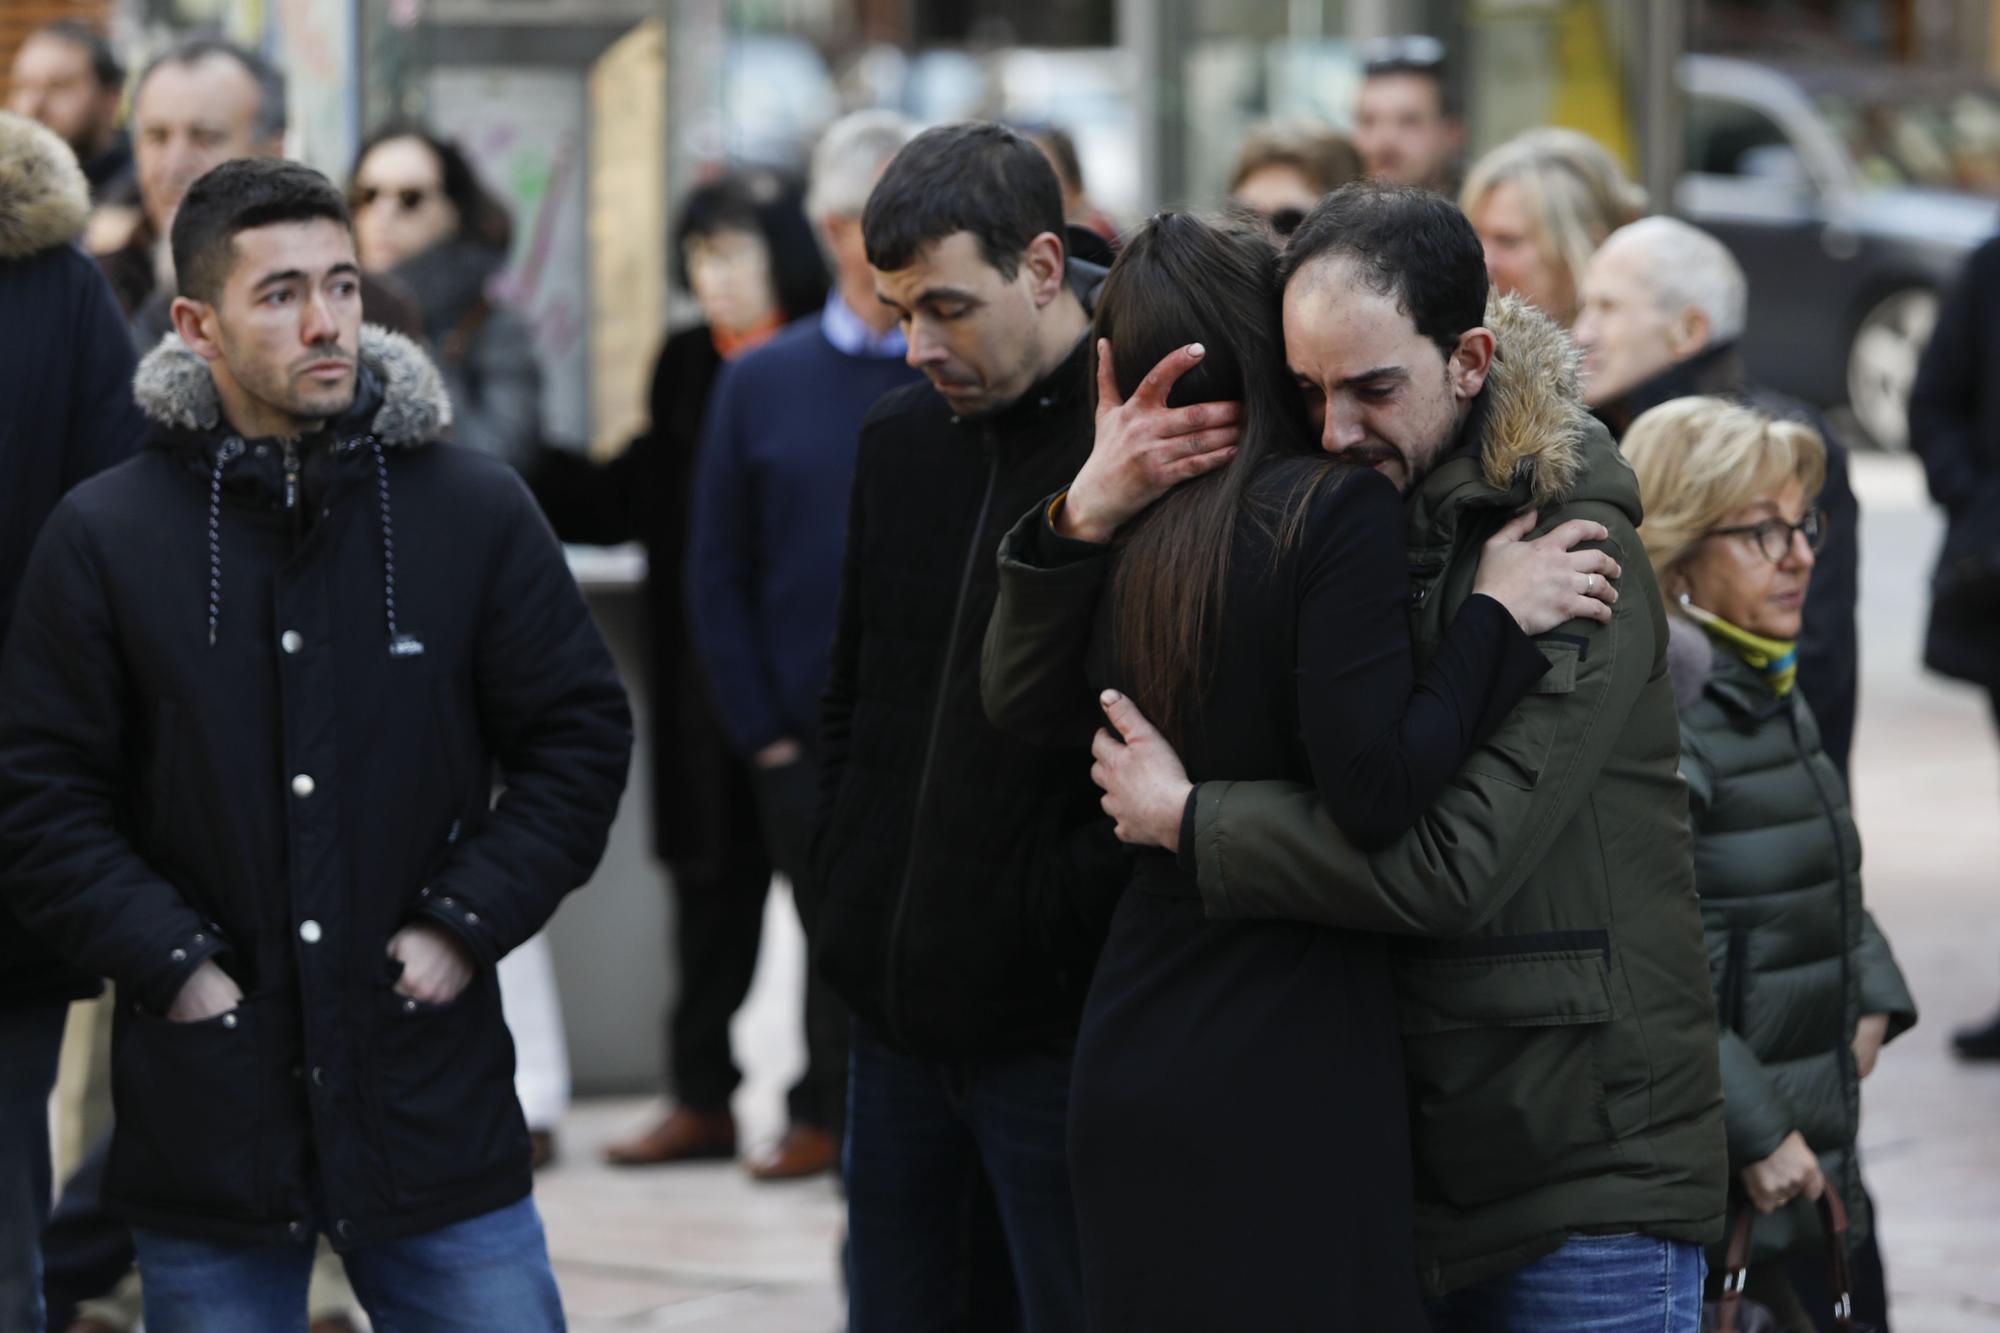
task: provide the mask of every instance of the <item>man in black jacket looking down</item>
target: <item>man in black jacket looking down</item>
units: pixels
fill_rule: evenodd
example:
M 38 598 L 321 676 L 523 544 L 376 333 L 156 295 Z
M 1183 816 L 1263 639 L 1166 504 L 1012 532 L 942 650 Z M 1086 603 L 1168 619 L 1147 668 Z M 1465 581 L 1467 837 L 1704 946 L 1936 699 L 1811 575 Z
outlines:
M 142 454 L 76 488 L 53 512 L 29 562 L 0 674 L 0 891 L 25 925 L 76 965 L 118 984 L 108 1203 L 134 1226 L 151 1333 L 302 1327 L 316 1235 L 328 1233 L 378 1328 L 559 1330 L 563 1315 L 530 1191 L 529 1150 L 494 970 L 596 866 L 624 782 L 631 728 L 622 688 L 560 552 L 524 486 L 505 465 L 435 441 L 451 416 L 437 371 L 408 340 L 361 323 L 358 272 L 344 199 L 318 172 L 273 159 L 219 165 L 190 187 L 174 222 L 175 332 L 142 362 L 133 387 L 153 432 Z
M 1128 863 L 1099 812 L 1084 749 L 1037 749 L 1003 735 L 986 720 L 978 689 L 980 647 L 996 590 L 995 546 L 1014 517 L 1070 480 L 1092 444 L 1086 299 L 1100 271 L 1066 260 L 1060 187 L 1035 145 L 997 124 L 965 124 L 926 131 L 895 157 L 869 198 L 862 228 L 880 299 L 898 314 L 911 362 L 930 380 L 886 395 L 862 425 L 822 742 L 823 764 L 808 922 L 816 967 L 855 1012 L 846 1157 L 850 1220 L 850 1330 L 964 1327 L 971 1315 L 968 1263 L 974 1197 L 990 1189 L 1007 1254 L 971 1253 L 971 1267 L 1003 1266 L 1019 1292 L 1023 1325 L 1036 1333 L 1083 1328 L 1083 1296 L 1065 1150 L 1069 1065 L 1081 1004 Z

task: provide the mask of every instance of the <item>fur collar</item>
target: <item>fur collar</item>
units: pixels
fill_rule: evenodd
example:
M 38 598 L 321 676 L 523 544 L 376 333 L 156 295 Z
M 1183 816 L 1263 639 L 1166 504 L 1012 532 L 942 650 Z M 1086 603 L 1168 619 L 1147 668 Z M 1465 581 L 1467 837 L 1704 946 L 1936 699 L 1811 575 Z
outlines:
M 1671 684 L 1678 709 L 1685 710 L 1701 697 L 1714 672 L 1715 649 L 1706 632 L 1680 614 L 1670 614 L 1666 617 L 1668 628 L 1667 659 Z
M 451 403 L 441 378 L 432 361 L 409 339 L 376 325 L 363 325 L 360 338 L 360 359 L 381 385 L 381 402 L 368 429 L 385 447 L 415 447 L 436 440 L 452 420 Z M 219 398 L 206 363 L 171 332 L 140 363 L 133 382 L 136 401 L 147 418 L 161 426 L 185 430 L 212 431 L 222 423 Z
M 1496 353 L 1486 381 L 1481 456 L 1485 481 L 1497 491 L 1507 492 L 1525 474 L 1535 506 L 1542 508 L 1570 497 L 1583 467 L 1582 442 L 1588 417 L 1580 393 L 1580 356 L 1567 331 L 1519 297 L 1498 295 L 1489 301 L 1484 324 L 1496 335 Z
M 0 260 L 19 260 L 74 241 L 81 235 L 90 208 L 88 183 L 71 150 L 56 134 L 28 118 L 0 111 Z

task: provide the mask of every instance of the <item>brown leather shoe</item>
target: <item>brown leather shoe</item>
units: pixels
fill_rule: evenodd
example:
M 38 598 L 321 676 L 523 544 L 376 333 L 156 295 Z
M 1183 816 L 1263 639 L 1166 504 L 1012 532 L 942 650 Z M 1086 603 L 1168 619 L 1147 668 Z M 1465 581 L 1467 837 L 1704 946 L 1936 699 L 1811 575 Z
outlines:
M 737 1132 L 733 1115 L 727 1110 L 699 1110 L 678 1106 L 650 1129 L 634 1137 L 607 1145 L 603 1152 L 604 1160 L 612 1165 L 636 1166 L 734 1158 L 737 1150 Z
M 838 1146 L 830 1134 L 818 1127 L 794 1124 L 778 1142 L 759 1151 L 746 1160 L 746 1168 L 754 1179 L 765 1182 L 803 1179 L 821 1174 L 833 1168 L 838 1158 Z

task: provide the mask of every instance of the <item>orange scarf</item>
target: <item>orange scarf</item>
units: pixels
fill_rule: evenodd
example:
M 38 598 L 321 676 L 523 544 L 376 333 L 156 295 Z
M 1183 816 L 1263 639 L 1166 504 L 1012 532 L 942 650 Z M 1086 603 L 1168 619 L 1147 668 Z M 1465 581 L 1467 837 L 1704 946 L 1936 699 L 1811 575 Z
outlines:
M 726 361 L 733 360 L 767 341 L 782 328 L 785 321 L 780 313 L 773 311 L 766 319 L 747 329 L 733 332 L 711 327 L 711 337 L 718 354 Z

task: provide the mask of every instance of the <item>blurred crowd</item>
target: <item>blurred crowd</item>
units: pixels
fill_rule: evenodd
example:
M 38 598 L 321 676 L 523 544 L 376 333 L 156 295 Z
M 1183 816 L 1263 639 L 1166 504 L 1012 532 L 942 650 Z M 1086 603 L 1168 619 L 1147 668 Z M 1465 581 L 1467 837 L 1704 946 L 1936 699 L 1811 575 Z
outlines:
M 387 935 L 401 1003 L 474 1013 L 419 1040 L 492 1066 L 483 976 L 510 1038 L 524 1165 L 552 1160 L 571 1088 L 545 915 L 588 871 L 616 793 L 561 747 L 613 755 L 614 710 L 525 678 L 595 680 L 603 647 L 545 587 L 546 541 L 644 546 L 651 840 L 675 903 L 663 1110 L 605 1151 L 630 1169 L 735 1157 L 759 1181 L 839 1174 L 849 1198 L 850 1328 L 1206 1328 L 1218 1292 L 1277 1327 L 1703 1328 L 1755 1299 L 1787 1330 L 1890 1324 L 1857 1140 L 1862 1082 L 1917 1009 L 1864 903 L 1846 782 L 1857 704 L 1858 512 L 1845 445 L 1815 409 L 1753 382 L 1740 347 L 1754 274 L 1708 233 L 1662 212 L 1590 136 L 1541 127 L 1469 160 L 1441 44 L 1412 36 L 1370 50 L 1348 136 L 1306 119 L 1255 125 L 1207 212 L 1118 220 L 1093 203 L 1069 126 L 922 128 L 889 110 L 849 113 L 821 134 L 805 174 L 719 163 L 682 197 L 665 247 L 699 318 L 663 337 L 639 436 L 601 459 L 548 440 L 532 329 L 501 294 L 514 221 L 459 145 L 419 121 L 375 128 L 338 186 L 284 173 L 285 75 L 257 52 L 205 35 L 160 50 L 130 79 L 101 33 L 59 22 L 20 47 L 0 128 L 0 287 L 8 306 L 0 588 L 14 716 L 0 719 L 0 899 L 0 1045 L 12 1063 L 0 1134 L 0 1325 L 93 1332 L 221 1327 L 177 1298 L 263 1283 L 315 1329 L 476 1326 L 394 1309 L 438 1272 L 414 1246 L 510 1206 L 512 1134 L 464 1111 L 492 1088 L 435 1074 L 397 1084 L 356 1037 L 325 1059 L 390 1134 L 467 1164 L 428 1192 L 389 1148 L 348 1156 L 309 1127 L 323 1069 L 273 1024 L 245 1054 L 154 1029 L 228 972 L 231 994 L 192 1021 L 229 1027 L 272 991 L 293 996 L 313 1041 L 351 1021 L 308 951 L 377 909 L 346 888 L 296 926 L 286 906 L 200 905 L 168 971 L 90 942 L 138 909 L 95 888 L 141 862 L 248 867 L 226 778 L 157 739 L 217 723 L 138 662 L 130 635 L 159 589 L 124 575 L 90 523 L 144 524 L 111 498 L 148 440 L 175 458 L 190 517 L 154 554 L 198 571 L 208 639 L 192 670 L 243 703 L 229 747 L 266 767 L 347 733 L 461 792 L 439 851 L 410 851 L 442 947 Z M 1986 245 L 1946 303 L 1911 405 L 1911 437 L 1952 526 L 1935 582 L 1928 662 L 2000 694 L 2000 397 L 1982 300 L 2000 292 L 2000 245 Z M 774 872 L 790 883 L 814 957 L 800 1012 L 808 1056 L 776 1142 L 740 1141 L 730 1023 L 750 991 Z M 331 629 L 232 641 L 247 524 L 303 510 L 256 596 L 307 620 L 385 582 L 390 655 L 427 663 L 384 686 L 422 700 L 376 705 L 372 673 L 290 676 Z M 369 421 L 295 407 L 268 431 L 239 418 L 276 319 L 348 371 Z M 41 1127 L 69 1001 L 116 984 L 98 1013 L 82 1165 L 53 1183 Z M 1311 587 L 1375 515 L 1385 606 L 1326 602 L 1380 658 L 1312 648 L 1306 601 L 1260 614 L 1271 585 Z M 280 864 L 432 836 L 392 779 L 371 814 L 268 820 Z M 182 1076 L 257 1106 L 261 1157 L 212 1135 L 158 1145 L 146 1098 Z M 337 222 L 352 258 L 289 257 L 233 306 L 252 236 Z M 380 564 L 298 573 L 339 535 L 343 502 L 379 521 Z M 328 1193 L 349 1172 L 392 1180 L 380 1234 L 352 1235 Z M 488 455 L 496 469 L 446 484 L 405 458 L 395 431 Z M 1260 487 L 1318 452 L 1386 475 L 1402 494 L 1312 480 Z M 1491 906 L 1449 925 L 1397 901 L 1457 875 Z M 1373 786 L 1410 772 L 1402 816 L 1367 806 L 1326 772 L 1337 756 Z M 1250 887 L 1365 883 L 1371 918 Z M 1519 826 L 1520 846 L 1452 803 L 1461 766 Z M 1330 823 L 1284 822 L 1259 778 L 1316 786 Z M 546 911 L 483 898 L 477 857 L 511 862 Z M 420 580 L 482 615 L 455 661 Z M 252 1243 L 297 1253 L 294 1269 L 199 1278 Z M 1346 711 L 1264 714 L 1299 671 Z M 456 1241 L 547 1269 L 535 1228 Z M 231 464 L 270 448 L 273 491 L 253 504 Z M 1966 1058 L 2000 1059 L 1999 1017 L 1956 1036 Z M 1258 677 L 1266 641 L 1332 656 Z M 1141 837 L 1140 806 L 1177 781 L 1168 831 Z M 490 1327 L 552 1328 L 539 1290 Z M 1398 889 L 1393 858 L 1428 836 L 1434 859 Z M 1185 1091 L 1186 1107 L 1143 1133 L 1124 1117 Z M 433 1126 L 397 1128 L 397 1102 L 443 1098 Z M 288 788 L 326 806 L 332 763 Z M 174 800 L 207 841 L 162 831 Z M 360 701 L 298 714 L 305 689 Z M 204 1175 L 249 1172 L 255 1188 L 209 1190 Z M 1119 765 L 1180 752 L 1142 782 Z

